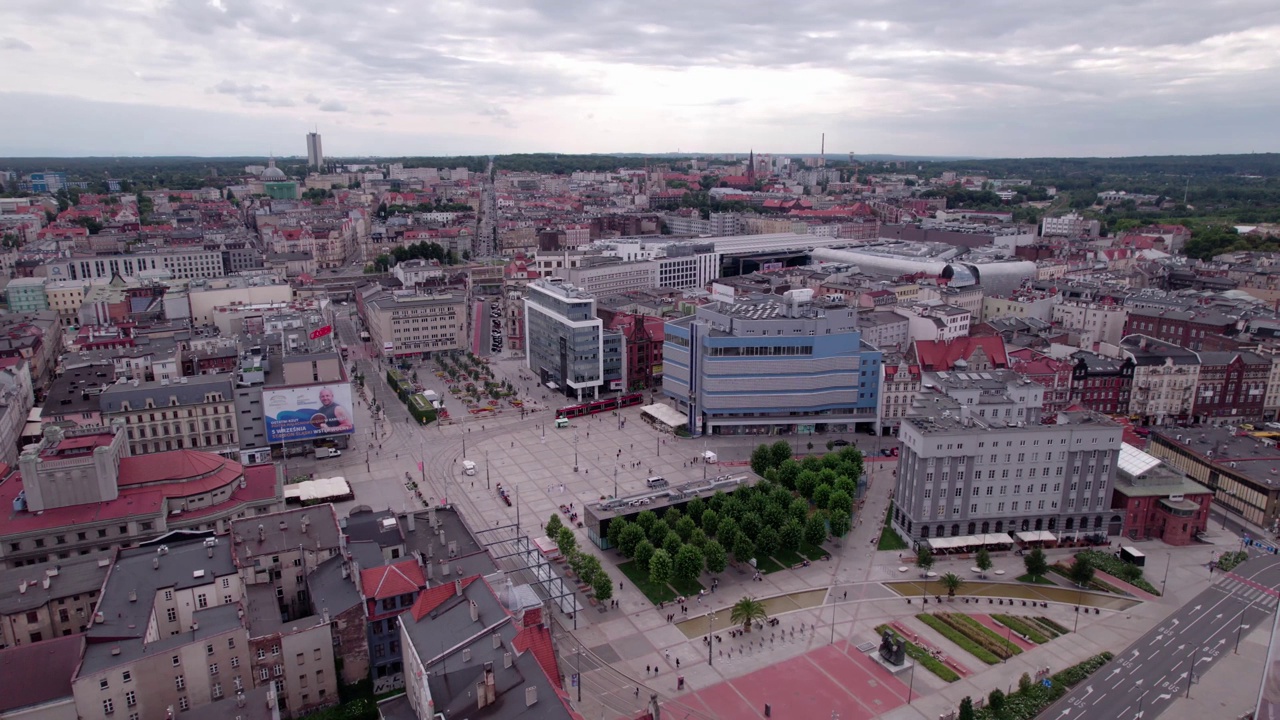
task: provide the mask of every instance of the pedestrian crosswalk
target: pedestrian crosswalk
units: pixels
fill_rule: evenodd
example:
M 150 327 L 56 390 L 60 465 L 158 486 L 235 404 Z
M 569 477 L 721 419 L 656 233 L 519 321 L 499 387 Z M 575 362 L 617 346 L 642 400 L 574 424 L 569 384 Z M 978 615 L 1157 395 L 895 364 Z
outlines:
M 1235 576 L 1226 576 L 1217 582 L 1216 586 L 1229 594 L 1237 596 L 1268 610 L 1276 609 L 1278 599 L 1276 590 L 1246 580 Z

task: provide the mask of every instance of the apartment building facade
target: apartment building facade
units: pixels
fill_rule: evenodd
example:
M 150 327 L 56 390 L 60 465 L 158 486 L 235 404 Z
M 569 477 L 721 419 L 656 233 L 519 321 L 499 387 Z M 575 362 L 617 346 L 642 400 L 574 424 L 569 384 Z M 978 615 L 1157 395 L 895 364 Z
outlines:
M 427 294 L 411 290 L 387 291 L 375 286 L 357 298 L 361 317 L 371 337 L 372 349 L 386 357 L 420 356 L 426 358 L 433 352 L 457 350 L 467 347 L 467 327 L 466 298 L 460 293 Z
M 1196 353 L 1185 348 L 1142 335 L 1129 335 L 1121 341 L 1121 350 L 1134 364 L 1128 412 L 1145 425 L 1160 425 L 1189 421 L 1193 412 L 1200 369 L 1200 360 Z
M 912 542 L 989 533 L 1048 531 L 1060 535 L 1117 534 L 1124 518 L 1110 511 L 1111 491 L 1121 443 L 1122 427 L 1099 414 L 1090 412 L 1059 412 L 1053 424 L 1040 423 L 1041 388 L 1010 373 L 984 373 L 998 378 L 988 381 L 979 374 L 951 373 L 943 392 L 923 397 L 914 416 L 903 421 L 900 431 L 900 457 L 892 507 L 893 525 L 898 534 Z
M 99 397 L 101 416 L 107 424 L 117 417 L 124 422 L 131 455 L 136 455 L 192 448 L 238 459 L 240 450 L 236 415 L 233 376 L 219 374 L 142 382 L 136 379 L 111 385 Z

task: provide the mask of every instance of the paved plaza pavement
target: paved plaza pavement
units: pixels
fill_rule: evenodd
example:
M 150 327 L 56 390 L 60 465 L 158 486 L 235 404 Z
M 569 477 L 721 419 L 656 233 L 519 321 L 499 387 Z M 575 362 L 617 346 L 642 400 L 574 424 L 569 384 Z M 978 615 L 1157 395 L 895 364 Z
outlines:
M 689 637 L 654 607 L 616 571 L 617 553 L 599 551 L 579 529 L 578 546 L 600 556 L 611 575 L 622 582 L 618 609 L 583 611 L 574 624 L 558 612 L 557 645 L 566 677 L 582 663 L 585 717 L 634 717 L 652 691 L 679 717 L 702 718 L 763 717 L 763 703 L 771 703 L 774 717 L 884 717 L 899 720 L 932 720 L 955 709 L 963 696 L 983 697 L 997 686 L 1008 690 L 1022 673 L 1047 667 L 1055 671 L 1107 649 L 1117 653 L 1210 584 L 1205 564 L 1213 553 L 1237 547 L 1236 535 L 1216 529 L 1212 544 L 1175 548 L 1152 542 L 1137 544 L 1148 555 L 1147 578 L 1158 585 L 1167 568 L 1167 597 L 1123 610 L 1078 617 L 1072 605 L 1052 603 L 1039 613 L 1077 630 L 989 669 L 914 619 L 922 608 L 893 594 L 882 583 L 905 578 L 899 570 L 910 558 L 873 549 L 887 505 L 895 461 L 868 461 L 871 483 L 865 508 L 848 539 L 828 544 L 833 560 L 766 575 L 761 583 L 731 566 L 720 578 L 719 591 L 689 605 L 689 618 L 703 617 L 708 608 L 727 616 L 729 605 L 744 595 L 764 598 L 815 589 L 828 591 L 822 604 L 778 616 L 786 637 L 732 638 L 723 634 L 709 665 L 702 636 Z M 660 474 L 675 483 L 741 469 L 757 443 L 779 438 L 680 439 L 656 431 L 640 420 L 638 408 L 624 409 L 625 430 L 611 414 L 573 420 L 571 428 L 554 429 L 552 409 L 567 402 L 523 380 L 517 360 L 494 361 L 498 376 L 509 378 L 545 409 L 522 418 L 517 410 L 474 420 L 438 385 L 455 422 L 420 428 L 406 422 L 407 413 L 381 380 L 386 369 L 361 358 L 366 384 L 375 397 L 390 399 L 380 432 L 374 434 L 368 405 L 357 403 L 357 434 L 344 457 L 322 461 L 290 460 L 291 475 L 315 465 L 317 475 L 343 475 L 352 483 L 356 500 L 338 505 L 341 516 L 357 505 L 400 510 L 422 506 L 404 487 L 406 473 L 423 485 L 427 503 L 448 498 L 477 530 L 518 522 L 531 537 L 562 504 L 580 508 L 607 495 L 640 492 L 649 475 Z M 875 625 L 896 621 L 915 629 L 929 642 L 974 672 L 949 686 L 925 670 L 897 679 L 867 661 L 851 646 L 876 641 Z M 1161 717 L 1205 717 L 1205 703 L 1225 702 L 1208 717 L 1232 717 L 1246 695 L 1255 695 L 1260 672 L 1239 672 L 1244 658 L 1257 656 L 1265 637 L 1250 630 L 1241 644 L 1241 655 L 1225 658 L 1192 691 L 1192 701 L 1177 700 Z M 970 577 L 971 560 L 941 560 L 933 570 Z M 1009 554 L 992 558 L 1009 578 L 1022 574 L 1022 558 Z M 890 439 L 843 435 L 870 453 Z M 722 468 L 694 462 L 704 447 L 720 453 Z M 842 684 L 875 681 L 873 693 L 837 691 Z M 435 363 L 418 362 L 418 376 L 432 386 Z M 1214 679 L 1230 678 L 1231 691 L 1211 691 L 1206 685 Z M 512 508 L 501 501 L 496 490 L 499 483 L 517 500 Z M 479 464 L 476 476 L 461 475 L 463 458 Z M 814 438 L 814 452 L 823 452 L 828 437 Z M 806 439 L 786 438 L 803 455 Z M 907 704 L 902 684 L 909 683 L 912 702 Z M 1050 551 L 1051 561 L 1070 552 Z M 339 334 L 354 330 L 340 322 Z

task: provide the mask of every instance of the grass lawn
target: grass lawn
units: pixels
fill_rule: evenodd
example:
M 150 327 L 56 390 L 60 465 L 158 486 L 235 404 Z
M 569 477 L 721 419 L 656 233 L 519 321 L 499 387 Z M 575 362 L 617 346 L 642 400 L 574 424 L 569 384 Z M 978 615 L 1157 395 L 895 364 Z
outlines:
M 1033 576 L 1029 574 L 1025 574 L 1015 578 L 1020 582 L 1054 586 L 1056 584 L 1042 576 Z
M 764 574 L 769 574 L 787 568 L 772 558 L 768 557 L 757 559 L 757 570 Z
M 818 561 L 829 555 L 829 552 L 820 547 L 811 545 L 803 544 L 800 549 L 800 553 L 811 561 Z
M 706 589 L 696 580 L 686 582 L 677 579 L 673 579 L 670 586 L 674 587 L 678 595 L 688 598 L 697 597 L 700 591 Z
M 618 568 L 631 582 L 637 588 L 655 605 L 661 602 L 671 602 L 678 594 L 667 585 L 656 585 L 650 582 L 647 573 L 640 570 L 636 562 L 634 560 L 619 564 Z
M 901 551 L 909 549 L 909 547 L 896 532 L 894 532 L 891 526 L 891 508 L 886 513 L 885 519 L 877 547 L 878 550 Z
M 799 564 L 805 559 L 795 551 L 783 549 L 779 549 L 774 553 L 773 558 L 786 567 L 791 567 Z

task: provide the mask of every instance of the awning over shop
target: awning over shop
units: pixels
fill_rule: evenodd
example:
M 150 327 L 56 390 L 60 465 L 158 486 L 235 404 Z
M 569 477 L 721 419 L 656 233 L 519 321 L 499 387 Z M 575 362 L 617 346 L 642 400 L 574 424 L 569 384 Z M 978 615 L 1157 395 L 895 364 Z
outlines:
M 1055 535 L 1048 531 L 1025 531 L 1016 533 L 1017 539 L 1021 542 L 1027 543 L 1036 542 L 1052 542 L 1056 541 Z

